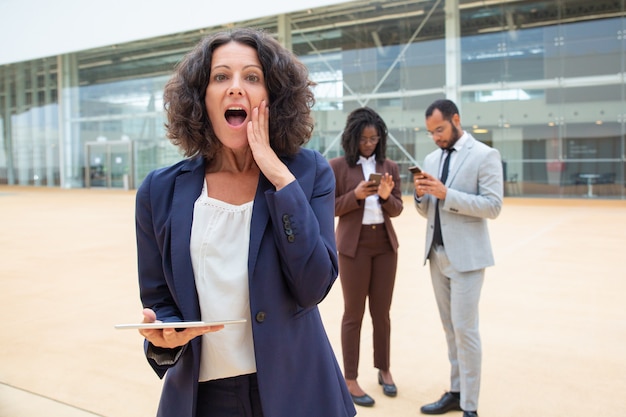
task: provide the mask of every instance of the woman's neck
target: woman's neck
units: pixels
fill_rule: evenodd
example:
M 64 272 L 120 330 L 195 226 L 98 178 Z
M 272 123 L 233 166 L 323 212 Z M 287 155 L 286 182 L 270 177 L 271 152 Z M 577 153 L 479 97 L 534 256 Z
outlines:
M 248 172 L 252 170 L 258 170 L 252 153 L 249 147 L 247 148 L 239 150 L 235 150 L 226 148 L 222 148 L 220 152 L 207 168 L 207 173 L 222 172 L 226 172 L 234 174 Z

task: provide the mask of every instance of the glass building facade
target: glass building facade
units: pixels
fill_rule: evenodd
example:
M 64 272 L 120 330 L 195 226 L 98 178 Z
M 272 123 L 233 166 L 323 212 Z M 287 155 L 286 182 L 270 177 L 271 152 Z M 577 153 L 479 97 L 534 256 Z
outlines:
M 390 132 L 388 156 L 399 163 L 403 173 L 410 164 L 419 163 L 435 147 L 424 128 L 424 110 L 433 100 L 448 97 L 459 104 L 463 129 L 502 152 L 506 196 L 625 198 L 626 76 L 626 0 L 525 0 L 515 1 L 428 0 L 420 1 L 390 0 L 386 1 L 356 1 L 194 31 L 35 60 L 0 66 L 0 184 L 80 188 L 85 187 L 136 188 L 150 170 L 177 161 L 182 157 L 164 136 L 163 87 L 176 63 L 206 34 L 232 26 L 252 26 L 266 29 L 297 54 L 307 66 L 316 85 L 315 130 L 308 147 L 318 149 L 329 158 L 341 155 L 340 137 L 348 112 L 357 107 L 368 105 L 383 115 Z M 404 184 L 406 193 L 412 184 Z

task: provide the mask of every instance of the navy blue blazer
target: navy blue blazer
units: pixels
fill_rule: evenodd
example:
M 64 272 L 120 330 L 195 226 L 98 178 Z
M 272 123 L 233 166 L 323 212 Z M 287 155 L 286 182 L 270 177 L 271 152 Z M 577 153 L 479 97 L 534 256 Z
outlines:
M 274 417 L 348 417 L 356 414 L 353 404 L 323 325 L 317 306 L 329 292 L 337 276 L 337 259 L 334 232 L 334 175 L 326 160 L 316 151 L 302 148 L 297 155 L 283 160 L 297 179 L 279 191 L 261 174 L 254 201 L 251 225 L 248 267 L 251 317 L 259 387 L 264 415 Z M 164 321 L 201 320 L 189 248 L 194 203 L 202 191 L 205 168 L 203 158 L 196 157 L 150 173 L 138 189 L 136 201 L 136 224 L 140 294 L 143 306 L 155 310 L 158 319 Z M 159 377 L 165 378 L 157 416 L 194 417 L 199 371 L 201 338 L 196 338 L 181 350 L 171 351 L 177 355 L 170 363 L 156 362 L 150 343 L 145 343 L 147 359 Z

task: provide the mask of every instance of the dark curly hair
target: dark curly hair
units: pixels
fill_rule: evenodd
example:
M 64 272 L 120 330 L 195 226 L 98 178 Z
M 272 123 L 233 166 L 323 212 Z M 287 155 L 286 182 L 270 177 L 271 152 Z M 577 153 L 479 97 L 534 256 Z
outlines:
M 176 67 L 174 73 L 164 88 L 164 105 L 167 116 L 166 134 L 173 144 L 181 148 L 185 156 L 201 155 L 208 160 L 212 160 L 222 145 L 215 134 L 208 116 L 205 101 L 206 88 L 209 82 L 212 57 L 213 53 L 218 47 L 231 42 L 235 42 L 249 46 L 256 50 L 262 67 L 269 96 L 269 125 L 270 145 L 279 156 L 294 155 L 310 138 L 314 127 L 314 123 L 310 113 L 315 101 L 311 87 L 315 84 L 309 79 L 308 70 L 291 51 L 286 49 L 272 37 L 261 30 L 246 28 L 238 28 L 232 30 L 215 33 L 206 37 L 191 50 Z
M 388 131 L 386 124 L 379 114 L 369 107 L 365 107 L 355 109 L 348 115 L 345 128 L 342 134 L 342 146 L 344 150 L 346 160 L 350 166 L 356 166 L 358 160 L 360 155 L 359 147 L 362 131 L 369 126 L 373 126 L 377 131 L 380 138 L 375 149 L 376 161 L 383 162 L 386 158 L 386 146 Z

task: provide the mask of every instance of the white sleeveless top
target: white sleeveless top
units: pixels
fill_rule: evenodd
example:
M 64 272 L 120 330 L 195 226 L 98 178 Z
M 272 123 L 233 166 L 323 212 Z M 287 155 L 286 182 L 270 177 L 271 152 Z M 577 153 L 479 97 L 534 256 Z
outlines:
M 245 318 L 247 322 L 243 324 L 226 325 L 222 330 L 203 335 L 201 356 L 199 382 L 247 374 L 256 372 L 250 312 L 248 278 L 248 257 L 250 229 L 253 201 L 237 206 L 207 196 L 206 180 L 201 194 L 195 203 L 190 243 L 190 249 L 202 321 L 209 321 Z

